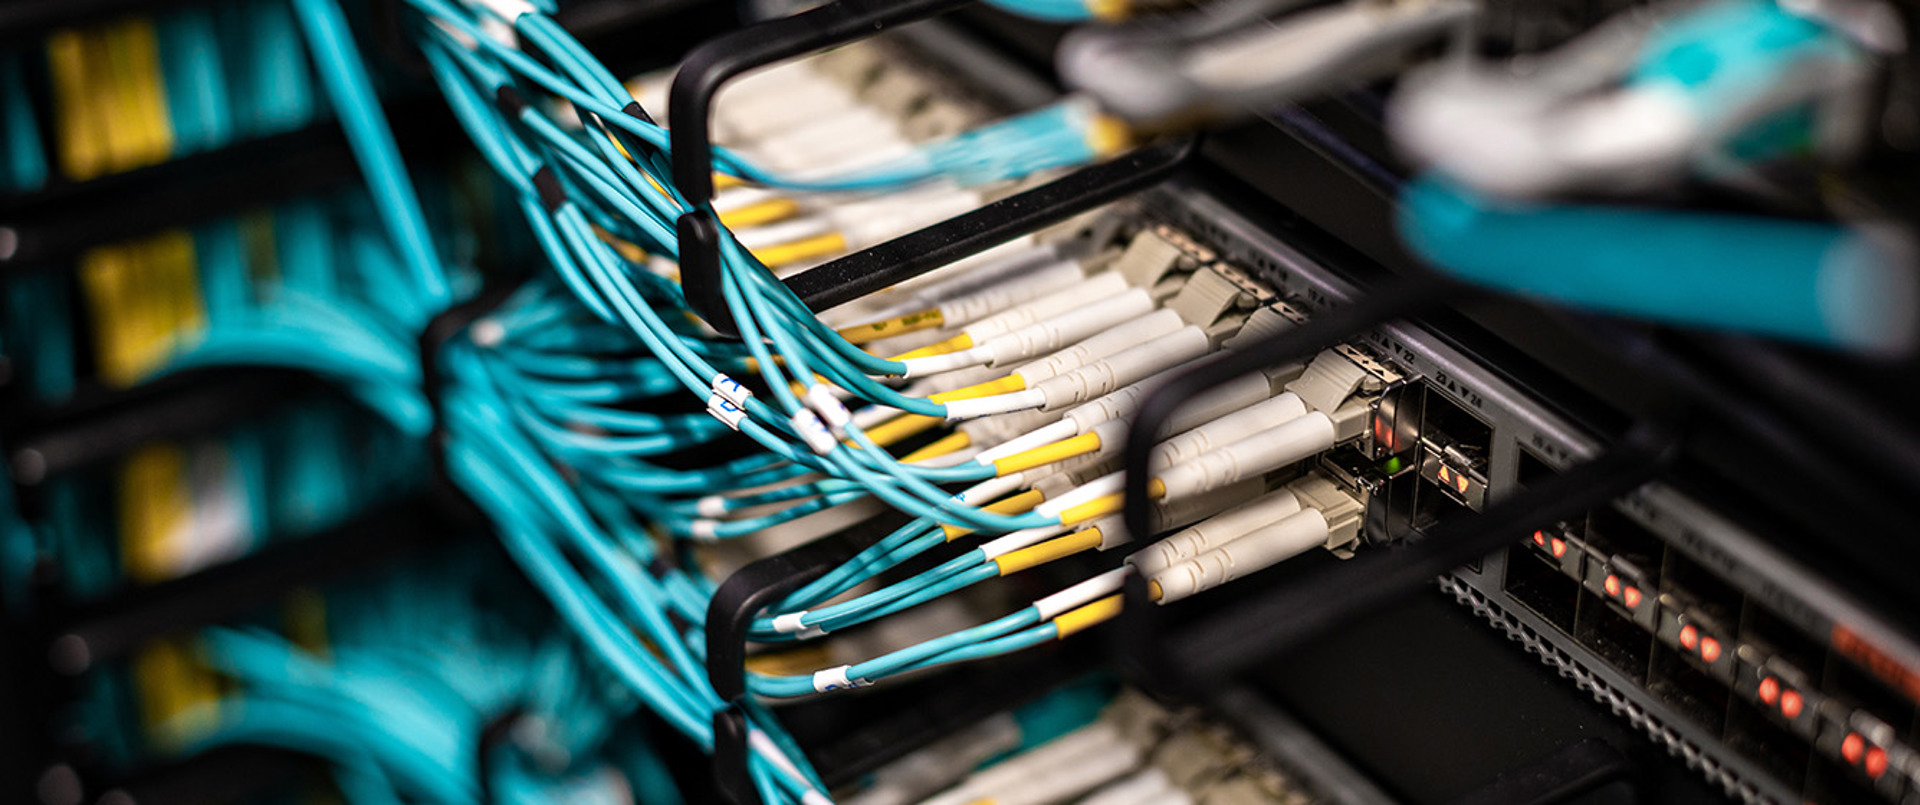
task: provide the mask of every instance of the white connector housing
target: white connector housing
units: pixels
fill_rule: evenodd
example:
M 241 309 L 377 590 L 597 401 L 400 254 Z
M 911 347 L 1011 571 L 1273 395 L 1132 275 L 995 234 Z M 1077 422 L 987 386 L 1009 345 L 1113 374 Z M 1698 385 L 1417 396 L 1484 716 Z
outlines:
M 1174 602 L 1273 565 L 1325 543 L 1329 533 L 1329 523 L 1318 510 L 1309 508 L 1299 511 L 1189 559 L 1176 563 L 1153 575 L 1150 580 L 1159 588 L 1161 604 Z
M 1178 331 L 1184 326 L 1177 314 L 1163 309 L 1154 311 L 1141 318 L 1105 329 L 1071 346 L 1021 367 L 1017 372 L 1031 385 L 1064 374 L 1094 361 Z
M 1156 469 L 1179 464 L 1221 447 L 1289 422 L 1306 414 L 1308 409 L 1296 394 L 1284 392 L 1279 395 L 1239 409 L 1220 417 L 1184 430 L 1154 446 L 1149 465 Z
M 1330 448 L 1335 442 L 1336 431 L 1332 420 L 1324 413 L 1313 411 L 1277 426 L 1225 445 L 1158 472 L 1155 477 L 1165 486 L 1165 498 L 1174 499 L 1204 492 L 1266 473 L 1304 459 Z
M 1043 382 L 1032 388 L 1042 397 L 1044 410 L 1055 410 L 1101 396 L 1173 366 L 1183 364 L 1206 355 L 1211 349 L 1211 343 L 1200 327 L 1189 326 L 1140 344 Z
M 1280 488 L 1183 529 L 1129 556 L 1127 562 L 1144 575 L 1151 576 L 1173 565 L 1225 544 L 1255 529 L 1296 513 L 1302 508 L 1299 499 L 1290 489 Z
M 1350 556 L 1353 548 L 1358 544 L 1364 513 L 1362 503 L 1330 481 L 1318 475 L 1309 474 L 1291 483 L 1287 487 L 1299 498 L 1302 505 L 1320 511 L 1328 522 L 1328 534 L 1324 547 L 1342 557 Z
M 962 330 L 975 344 L 982 344 L 997 336 L 1009 333 L 1032 324 L 1088 306 L 1098 305 L 1125 292 L 1129 288 L 1123 276 L 1110 272 L 1103 272 L 1054 290 L 1044 295 L 996 313 L 965 326 Z

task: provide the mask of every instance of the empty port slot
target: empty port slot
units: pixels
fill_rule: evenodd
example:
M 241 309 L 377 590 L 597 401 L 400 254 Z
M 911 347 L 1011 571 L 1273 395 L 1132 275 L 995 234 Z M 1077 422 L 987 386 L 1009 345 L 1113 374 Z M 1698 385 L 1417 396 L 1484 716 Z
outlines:
M 1509 596 L 1564 633 L 1573 634 L 1577 607 L 1582 589 L 1576 580 L 1561 573 L 1556 564 L 1528 546 L 1520 545 L 1510 549 L 1506 570 L 1505 590 Z
M 1518 485 L 1525 487 L 1531 486 L 1557 473 L 1558 472 L 1523 446 L 1518 450 L 1518 456 L 1516 478 Z
M 1734 697 L 1729 703 L 1724 743 L 1730 748 L 1749 758 L 1780 780 L 1789 790 L 1799 790 L 1806 782 L 1810 753 L 1806 743 L 1773 722 L 1758 706 Z
M 1662 572 L 1662 589 L 1682 594 L 1717 622 L 1726 625 L 1737 624 L 1743 598 L 1742 593 L 1701 564 L 1669 546 Z
M 1705 727 L 1709 733 L 1718 734 L 1725 726 L 1730 692 L 1727 687 L 1698 669 L 1679 653 L 1663 645 L 1655 644 L 1647 684 L 1649 691 L 1690 720 Z
M 1744 609 L 1741 624 L 1741 639 L 1762 645 L 1794 667 L 1814 678 L 1825 668 L 1826 651 L 1820 642 L 1810 637 L 1766 607 L 1749 599 Z
M 1414 526 L 1418 529 L 1425 530 L 1441 519 L 1456 515 L 1467 510 L 1466 506 L 1454 497 L 1430 483 L 1419 483 L 1414 490 Z
M 1661 564 L 1665 551 L 1664 543 L 1654 534 L 1612 506 L 1603 506 L 1590 513 L 1586 531 L 1586 540 L 1608 556 L 1622 557 L 1645 574 L 1644 583 L 1657 589 Z
M 1484 477 L 1492 439 L 1492 428 L 1466 409 L 1436 390 L 1428 389 L 1424 402 L 1421 437 L 1439 448 L 1454 459 L 1450 462 L 1457 464 L 1463 459 Z
M 1645 682 L 1654 641 L 1653 635 L 1609 607 L 1605 599 L 1592 595 L 1584 595 L 1579 598 L 1574 631 L 1576 641 L 1593 651 L 1622 673 L 1639 683 Z

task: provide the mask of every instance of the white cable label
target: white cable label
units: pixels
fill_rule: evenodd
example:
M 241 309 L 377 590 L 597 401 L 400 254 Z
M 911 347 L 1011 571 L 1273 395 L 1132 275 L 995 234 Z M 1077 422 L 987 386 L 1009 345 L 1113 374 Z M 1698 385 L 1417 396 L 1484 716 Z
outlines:
M 809 626 L 802 623 L 802 619 L 809 612 L 804 611 L 782 615 L 775 617 L 772 624 L 776 631 L 785 634 L 792 634 L 803 639 L 809 639 L 825 635 L 826 631 L 816 626 Z
M 737 432 L 740 428 L 740 424 L 747 416 L 746 412 L 739 406 L 716 393 L 710 396 L 707 402 L 707 412 Z
M 822 693 L 867 686 L 872 684 L 870 680 L 849 677 L 850 665 L 844 665 L 835 668 L 820 670 L 813 675 L 813 685 L 816 691 Z
M 852 421 L 852 414 L 834 394 L 830 387 L 819 384 L 808 386 L 806 393 L 806 402 L 823 420 L 836 436 L 844 435 L 846 426 Z
M 724 373 L 716 373 L 711 382 L 712 391 L 742 409 L 753 396 L 751 390 L 747 388 Z
M 798 436 L 815 454 L 826 455 L 830 453 L 838 446 L 839 442 L 818 415 L 809 409 L 802 409 L 791 416 L 790 423 Z
M 705 519 L 693 520 L 690 526 L 690 536 L 696 540 L 706 542 L 717 541 L 717 521 Z
M 710 518 L 718 518 L 724 516 L 727 512 L 727 504 L 725 499 L 718 495 L 709 495 L 701 498 L 697 501 L 696 510 L 700 516 Z

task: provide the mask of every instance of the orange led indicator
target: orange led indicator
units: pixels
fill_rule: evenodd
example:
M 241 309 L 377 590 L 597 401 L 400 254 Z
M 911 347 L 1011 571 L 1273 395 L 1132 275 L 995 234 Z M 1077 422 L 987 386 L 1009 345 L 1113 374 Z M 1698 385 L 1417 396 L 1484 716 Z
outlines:
M 1456 487 L 1459 492 L 1464 495 L 1468 489 L 1470 480 L 1466 475 L 1456 475 Z
M 1636 587 L 1628 586 L 1623 590 L 1623 600 L 1626 606 L 1631 609 L 1637 609 L 1642 599 L 1642 594 Z
M 1864 769 L 1869 778 L 1878 779 L 1886 772 L 1888 764 L 1887 752 L 1878 747 L 1874 747 L 1867 750 L 1864 763 Z
M 1451 480 L 1451 476 L 1450 469 L 1445 465 L 1440 465 L 1436 473 L 1438 479 L 1444 482 L 1447 482 Z
M 1709 663 L 1713 663 L 1720 657 L 1721 651 L 1721 644 L 1715 639 L 1711 637 L 1706 637 L 1701 640 L 1699 652 L 1703 660 Z
M 1770 706 L 1775 705 L 1779 699 L 1780 685 L 1777 679 L 1772 677 L 1767 677 L 1759 683 L 1757 693 L 1762 702 Z
M 1863 758 L 1865 747 L 1864 739 L 1858 733 L 1849 733 L 1843 740 L 1841 747 L 1842 757 L 1850 764 L 1859 764 Z
M 1614 575 L 1608 575 L 1603 582 L 1603 588 L 1608 595 L 1617 597 L 1620 593 L 1620 583 L 1618 577 Z
M 1537 530 L 1533 534 L 1533 540 L 1536 545 L 1543 547 L 1545 547 L 1548 543 L 1543 531 Z
M 1782 692 L 1780 699 L 1780 712 L 1789 719 L 1795 719 L 1802 713 L 1804 706 L 1804 700 L 1801 694 L 1794 690 L 1787 690 Z
M 1557 558 L 1565 556 L 1567 550 L 1567 544 L 1562 540 L 1558 538 L 1551 539 L 1551 554 Z
M 1698 629 L 1692 625 L 1685 625 L 1680 630 L 1678 634 L 1678 641 L 1681 646 L 1689 651 L 1693 651 L 1698 647 L 1699 641 Z

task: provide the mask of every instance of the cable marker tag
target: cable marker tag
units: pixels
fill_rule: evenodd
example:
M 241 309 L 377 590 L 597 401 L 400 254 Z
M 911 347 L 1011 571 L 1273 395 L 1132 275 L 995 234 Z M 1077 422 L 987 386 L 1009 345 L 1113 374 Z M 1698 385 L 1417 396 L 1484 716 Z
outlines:
M 793 634 L 803 639 L 808 639 L 825 635 L 826 631 L 816 626 L 809 626 L 802 623 L 802 618 L 809 612 L 804 611 L 777 616 L 772 623 L 775 630 L 784 634 Z
M 727 400 L 717 393 L 710 396 L 707 402 L 707 412 L 737 432 L 740 428 L 740 424 L 747 416 L 746 412 L 739 406 Z
M 690 534 L 693 539 L 704 542 L 713 542 L 718 540 L 717 529 L 718 522 L 710 519 L 698 519 L 691 522 L 690 529 Z
M 738 407 L 744 408 L 748 400 L 754 396 L 750 390 L 724 373 L 716 373 L 711 382 L 713 392 L 728 400 Z
M 838 446 L 839 442 L 818 415 L 809 409 L 801 409 L 791 417 L 790 422 L 797 434 L 805 444 L 817 454 L 826 455 L 830 453 Z
M 852 666 L 844 665 L 839 667 L 818 671 L 813 676 L 813 686 L 817 692 L 827 692 L 868 686 L 872 684 L 870 680 L 854 678 L 850 678 L 848 674 Z
M 827 385 L 815 384 L 808 387 L 805 394 L 807 403 L 822 419 L 836 437 L 844 436 L 846 427 L 852 420 L 852 414 Z

